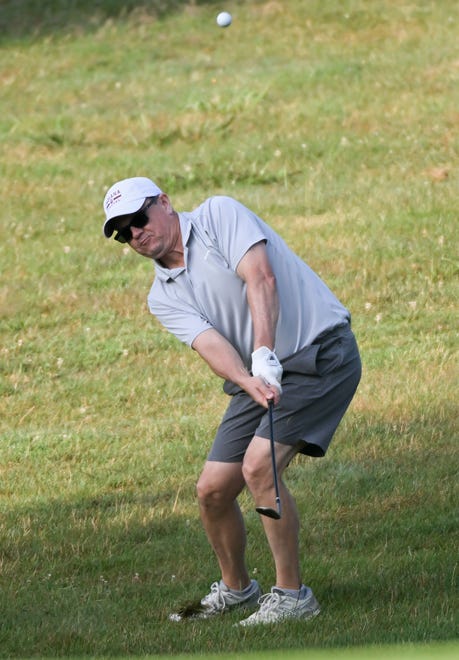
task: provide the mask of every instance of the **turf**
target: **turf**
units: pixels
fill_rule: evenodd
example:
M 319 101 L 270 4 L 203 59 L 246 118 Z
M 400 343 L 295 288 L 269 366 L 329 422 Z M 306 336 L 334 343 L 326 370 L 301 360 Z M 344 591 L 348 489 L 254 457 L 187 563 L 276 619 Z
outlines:
M 214 24 L 221 4 L 213 2 L 70 2 L 3 1 L 0 13 L 0 155 L 3 189 L 0 253 L 0 653 L 2 657 L 112 656 L 278 652 L 336 653 L 365 646 L 424 644 L 457 640 L 457 302 L 458 298 L 457 231 L 459 66 L 457 2 L 359 0 L 230 2 L 234 25 L 223 31 Z M 202 596 L 219 574 L 198 519 L 194 485 L 226 402 L 220 383 L 193 353 L 166 334 L 146 311 L 146 298 L 152 276 L 151 264 L 101 236 L 103 195 L 113 180 L 132 175 L 150 175 L 168 193 L 177 209 L 191 209 L 210 194 L 232 194 L 267 220 L 324 279 L 350 309 L 365 365 L 360 389 L 325 459 L 293 461 L 287 480 L 297 499 L 301 519 L 302 571 L 323 606 L 315 622 L 234 632 L 237 615 L 178 627 L 166 619 L 177 603 Z M 248 568 L 267 591 L 273 582 L 273 568 L 254 505 L 246 493 L 240 498 L 248 526 Z

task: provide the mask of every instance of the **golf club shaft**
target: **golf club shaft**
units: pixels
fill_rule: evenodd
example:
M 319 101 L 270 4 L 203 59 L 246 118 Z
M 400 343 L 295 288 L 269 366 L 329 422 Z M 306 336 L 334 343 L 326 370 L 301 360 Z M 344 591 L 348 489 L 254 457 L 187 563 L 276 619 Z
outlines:
M 277 470 L 274 439 L 273 418 L 273 401 L 268 399 L 268 410 L 270 433 L 270 444 L 272 464 L 272 469 L 275 493 L 276 509 L 270 507 L 262 506 L 256 507 L 256 511 L 260 514 L 270 518 L 277 519 L 281 519 L 281 505 L 279 491 Z
M 273 476 L 275 493 L 275 497 L 277 512 L 281 515 L 281 507 L 279 490 L 277 468 L 275 451 L 274 436 L 273 412 L 274 404 L 272 399 L 268 399 L 268 411 L 270 431 L 270 437 L 271 455 Z

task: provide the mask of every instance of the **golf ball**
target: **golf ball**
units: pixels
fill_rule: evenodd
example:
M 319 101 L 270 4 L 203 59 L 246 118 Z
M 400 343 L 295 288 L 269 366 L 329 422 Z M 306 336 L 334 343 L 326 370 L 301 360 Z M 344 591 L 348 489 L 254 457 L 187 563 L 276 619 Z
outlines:
M 220 13 L 219 13 L 216 20 L 217 24 L 221 27 L 227 27 L 231 25 L 232 21 L 232 17 L 230 13 L 226 12 L 222 12 Z

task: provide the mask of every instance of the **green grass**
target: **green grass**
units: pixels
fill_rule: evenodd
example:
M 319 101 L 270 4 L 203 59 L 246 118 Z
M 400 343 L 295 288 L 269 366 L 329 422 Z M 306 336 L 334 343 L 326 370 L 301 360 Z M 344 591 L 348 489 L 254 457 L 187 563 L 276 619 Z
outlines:
M 216 2 L 39 2 L 17 0 L 1 4 L 0 153 L 4 191 L 0 216 L 0 657 L 109 656 L 265 652 L 269 650 L 325 650 L 394 644 L 423 644 L 457 639 L 457 282 L 457 221 L 459 97 L 458 7 L 456 2 L 358 0 L 243 2 L 226 3 L 235 20 L 227 31 L 215 27 Z M 145 301 L 153 273 L 149 263 L 101 237 L 103 192 L 117 177 L 150 175 L 168 192 L 178 210 L 191 208 L 213 193 L 231 194 L 258 212 L 314 267 L 351 310 L 364 364 L 362 384 L 325 460 L 295 460 L 287 475 L 302 517 L 302 569 L 324 609 L 313 623 L 234 632 L 237 615 L 176 627 L 166 617 L 175 603 L 203 594 L 218 574 L 197 515 L 194 486 L 226 402 L 220 383 L 193 353 L 168 336 L 147 313 Z M 248 568 L 268 590 L 274 575 L 259 519 L 245 493 L 240 500 L 248 522 Z
M 423 645 L 377 646 L 369 647 L 354 647 L 350 649 L 307 649 L 307 657 L 311 660 L 352 660 L 431 660 L 447 660 L 457 657 L 457 644 L 434 643 Z M 305 658 L 305 650 L 301 651 L 289 651 L 236 654 L 205 655 L 206 660 L 224 660 L 244 658 L 251 660 L 281 660 L 286 657 L 290 660 L 299 660 Z M 185 655 L 173 656 L 178 660 L 183 660 L 190 656 Z

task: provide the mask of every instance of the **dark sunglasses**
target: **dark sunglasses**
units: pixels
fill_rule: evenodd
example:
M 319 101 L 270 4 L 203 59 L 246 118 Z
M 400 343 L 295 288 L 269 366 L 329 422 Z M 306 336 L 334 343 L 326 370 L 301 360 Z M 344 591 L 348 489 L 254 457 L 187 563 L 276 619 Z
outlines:
M 132 240 L 132 236 L 131 227 L 142 228 L 148 223 L 149 219 L 147 213 L 148 209 L 157 201 L 158 197 L 156 196 L 144 207 L 139 211 L 133 215 L 128 225 L 118 230 L 113 239 L 121 243 L 127 243 Z

